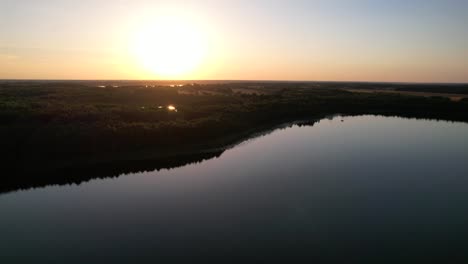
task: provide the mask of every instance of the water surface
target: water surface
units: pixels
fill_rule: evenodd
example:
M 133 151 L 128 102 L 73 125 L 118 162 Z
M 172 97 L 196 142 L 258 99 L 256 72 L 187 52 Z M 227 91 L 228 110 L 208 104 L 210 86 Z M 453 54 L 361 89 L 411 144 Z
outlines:
M 219 261 L 267 262 L 308 258 L 323 261 L 396 261 L 444 258 L 466 258 L 468 243 L 468 124 L 437 121 L 370 116 L 325 118 L 313 126 L 293 126 L 243 143 L 223 153 L 220 157 L 174 169 L 126 175 L 116 178 L 91 181 L 80 185 L 54 186 L 0 195 L 0 263 L 106 263 L 110 261 L 127 263 L 185 261 L 192 264 L 197 258 Z

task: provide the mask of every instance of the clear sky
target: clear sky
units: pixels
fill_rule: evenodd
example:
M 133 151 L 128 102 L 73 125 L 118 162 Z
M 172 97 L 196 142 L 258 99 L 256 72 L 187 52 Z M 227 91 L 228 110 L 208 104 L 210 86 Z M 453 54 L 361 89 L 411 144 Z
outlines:
M 0 78 L 7 79 L 218 79 L 376 81 L 421 82 L 468 82 L 468 0 L 291 0 L 287 1 L 263 0 L 210 1 L 194 0 L 176 1 L 138 0 L 0 0 Z

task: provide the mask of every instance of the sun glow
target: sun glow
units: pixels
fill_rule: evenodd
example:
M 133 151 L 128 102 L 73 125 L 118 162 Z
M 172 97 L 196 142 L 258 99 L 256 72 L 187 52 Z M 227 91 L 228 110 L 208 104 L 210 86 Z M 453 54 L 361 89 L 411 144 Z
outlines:
M 182 78 L 190 74 L 200 66 L 207 53 L 207 45 L 206 38 L 200 28 L 193 22 L 182 16 L 170 15 L 172 16 L 162 16 L 145 22 L 136 29 L 131 41 L 131 51 L 138 64 L 148 71 L 160 78 L 166 78 L 173 79 Z

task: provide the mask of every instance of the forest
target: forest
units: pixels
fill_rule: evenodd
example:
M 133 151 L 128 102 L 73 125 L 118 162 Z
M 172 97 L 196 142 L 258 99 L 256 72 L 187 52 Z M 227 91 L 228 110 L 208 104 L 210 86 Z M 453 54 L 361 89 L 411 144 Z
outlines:
M 468 122 L 468 99 L 455 102 L 443 97 L 425 97 L 377 93 L 355 93 L 345 90 L 351 86 L 355 88 L 359 84 L 324 84 L 267 82 L 263 83 L 208 83 L 204 84 L 188 83 L 177 85 L 152 85 L 136 84 L 95 86 L 89 83 L 71 82 L 8 82 L 0 84 L 0 130 L 3 171 L 0 192 L 49 184 L 79 182 L 97 177 L 108 177 L 130 172 L 174 167 L 220 155 L 225 148 L 259 132 L 270 130 L 282 124 L 298 121 L 312 121 L 331 115 L 354 115 L 369 114 Z M 366 84 L 364 89 L 369 89 L 370 84 Z

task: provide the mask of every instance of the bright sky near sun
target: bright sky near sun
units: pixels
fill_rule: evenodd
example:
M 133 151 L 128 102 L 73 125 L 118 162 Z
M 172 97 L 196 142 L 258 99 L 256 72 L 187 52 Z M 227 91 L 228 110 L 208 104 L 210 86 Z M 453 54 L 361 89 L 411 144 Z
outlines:
M 134 79 L 299 80 L 432 82 L 468 82 L 468 0 L 302 0 L 291 1 L 259 0 L 214 1 L 192 0 L 179 1 L 137 0 L 0 0 L 0 79 Z

